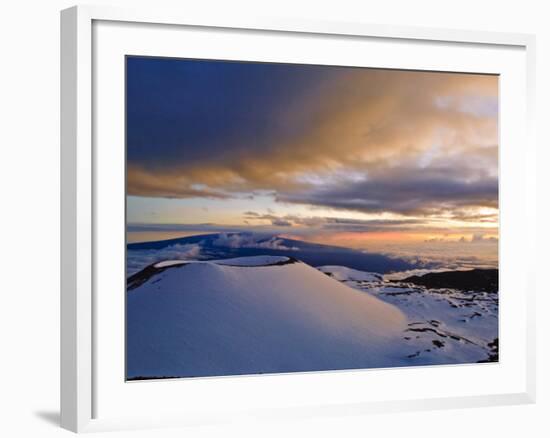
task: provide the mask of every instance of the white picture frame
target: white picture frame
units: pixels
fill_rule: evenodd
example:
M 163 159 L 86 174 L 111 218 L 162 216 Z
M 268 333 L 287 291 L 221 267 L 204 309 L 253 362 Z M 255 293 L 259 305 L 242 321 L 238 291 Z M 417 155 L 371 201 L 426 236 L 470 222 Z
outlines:
M 522 65 L 515 65 L 524 81 L 514 95 L 520 102 L 522 120 L 516 122 L 521 129 L 511 134 L 522 146 L 516 150 L 507 145 L 500 176 L 513 175 L 520 187 L 506 192 L 502 200 L 505 230 L 512 236 L 515 224 L 528 222 L 524 243 L 511 238 L 501 243 L 501 255 L 511 254 L 513 248 L 533 247 L 535 239 L 535 146 L 533 132 L 535 38 L 531 35 L 387 26 L 359 23 L 320 22 L 304 20 L 230 16 L 197 16 L 191 11 L 135 10 L 97 6 L 76 6 L 61 12 L 61 329 L 61 427 L 77 432 L 132 428 L 156 427 L 214 422 L 236 418 L 285 418 L 316 415 L 362 414 L 372 412 L 394 412 L 407 410 L 531 403 L 535 400 L 535 346 L 534 276 L 526 262 L 505 279 L 520 290 L 514 307 L 519 311 L 517 345 L 522 351 L 513 351 L 518 366 L 512 370 L 514 386 L 480 393 L 468 392 L 415 397 L 413 393 L 366 399 L 351 396 L 345 389 L 334 395 L 333 403 L 324 398 L 313 404 L 304 399 L 299 404 L 285 403 L 285 396 L 255 410 L 243 403 L 240 410 L 224 409 L 222 404 L 210 414 L 206 408 L 185 415 L 182 408 L 167 413 L 161 405 L 147 415 L 130 416 L 122 410 L 118 413 L 109 408 L 109 415 L 97 415 L 103 408 L 98 393 L 106 394 L 106 384 L 101 385 L 99 380 L 107 381 L 97 369 L 103 369 L 97 354 L 102 338 L 96 330 L 102 307 L 97 301 L 98 273 L 98 204 L 102 191 L 96 189 L 104 171 L 94 151 L 96 138 L 101 136 L 94 125 L 100 118 L 95 90 L 99 72 L 94 62 L 101 47 L 101 37 L 94 33 L 94 25 L 101 23 L 128 23 L 161 29 L 183 27 L 207 32 L 226 29 L 240 30 L 241 38 L 253 40 L 261 31 L 286 36 L 315 35 L 386 41 L 411 44 L 452 44 L 514 52 Z M 197 379 L 192 384 L 200 390 L 221 391 L 242 387 L 244 393 L 275 379 L 267 377 Z M 318 373 L 283 377 L 289 385 L 323 385 L 326 381 L 328 396 L 332 387 L 345 379 L 350 386 L 359 374 L 351 372 L 337 375 Z M 176 385 L 168 381 L 160 384 L 164 392 L 171 385 L 177 391 Z M 515 205 L 519 199 L 525 200 L 521 207 L 513 209 L 505 205 Z M 393 378 L 408 371 L 394 370 Z M 133 385 L 132 396 L 136 396 L 138 386 Z M 438 371 L 431 368 L 428 374 L 435 375 Z M 281 377 L 274 385 L 285 384 Z M 467 373 L 477 373 L 476 369 L 470 368 Z M 143 387 L 149 391 L 154 383 Z

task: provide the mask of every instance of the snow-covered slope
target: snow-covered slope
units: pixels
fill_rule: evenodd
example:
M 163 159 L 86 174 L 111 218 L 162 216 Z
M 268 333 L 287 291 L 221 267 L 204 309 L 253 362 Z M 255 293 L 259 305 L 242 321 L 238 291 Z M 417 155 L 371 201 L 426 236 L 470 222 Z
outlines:
M 406 362 L 401 351 L 403 331 L 407 329 L 407 319 L 396 307 L 368 294 L 353 289 L 309 266 L 290 258 L 264 256 L 219 261 L 162 263 L 148 268 L 128 280 L 127 305 L 127 378 L 138 378 L 204 376 L 380 367 L 402 365 Z
M 343 266 L 338 266 L 329 265 L 317 267 L 317 269 L 326 274 L 334 278 L 339 281 L 363 281 L 367 282 L 380 281 L 384 278 L 381 274 L 361 271 Z
M 400 353 L 408 359 L 408 365 L 473 363 L 480 361 L 498 361 L 498 284 L 493 288 L 486 286 L 493 284 L 489 281 L 479 282 L 479 273 L 474 270 L 467 272 L 463 271 L 460 275 L 467 275 L 478 281 L 478 286 L 460 290 L 447 287 L 430 287 L 411 283 L 408 279 L 392 280 L 387 274 L 382 278 L 366 280 L 373 273 L 366 273 L 362 276 L 342 266 L 327 266 L 318 268 L 323 272 L 366 294 L 380 299 L 399 308 L 408 318 L 408 327 L 403 333 L 403 342 Z M 448 271 L 430 275 L 442 278 L 435 278 L 434 284 L 440 283 L 450 275 Z

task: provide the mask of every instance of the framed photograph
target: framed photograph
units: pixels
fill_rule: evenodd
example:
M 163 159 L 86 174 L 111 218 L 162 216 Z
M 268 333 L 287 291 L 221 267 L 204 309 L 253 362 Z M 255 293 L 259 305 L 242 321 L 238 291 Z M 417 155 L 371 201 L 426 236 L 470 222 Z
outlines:
M 62 327 L 62 426 L 75 432 L 196 424 L 252 418 L 260 419 L 534 402 L 534 291 L 531 259 L 535 233 L 534 148 L 532 137 L 534 37 L 527 35 L 380 26 L 366 24 L 203 16 L 190 14 L 75 6 L 62 12 Z

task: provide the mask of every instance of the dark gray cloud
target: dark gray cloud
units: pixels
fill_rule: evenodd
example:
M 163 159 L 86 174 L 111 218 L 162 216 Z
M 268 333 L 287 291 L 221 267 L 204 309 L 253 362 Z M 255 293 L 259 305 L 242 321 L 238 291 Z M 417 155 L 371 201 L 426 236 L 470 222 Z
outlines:
M 346 210 L 373 213 L 389 211 L 404 214 L 433 215 L 464 208 L 483 207 L 498 208 L 498 179 L 482 172 L 475 173 L 465 172 L 465 169 L 447 168 L 394 168 L 373 176 L 363 181 L 350 181 L 334 186 L 294 193 L 279 193 L 277 197 L 278 202 L 308 204 Z
M 282 219 L 275 219 L 271 221 L 272 225 L 277 226 L 284 227 L 288 227 L 292 226 L 292 222 Z
M 337 217 L 331 217 L 311 216 L 307 217 L 295 215 L 288 215 L 262 214 L 250 211 L 243 214 L 244 218 L 265 221 L 275 226 L 294 227 L 302 227 L 329 231 L 362 232 L 367 231 L 371 232 L 380 231 L 401 231 L 414 229 L 419 225 L 426 225 L 430 223 L 428 219 L 416 218 L 394 219 L 364 219 L 366 220 Z M 305 230 L 293 228 L 290 232 L 299 234 Z

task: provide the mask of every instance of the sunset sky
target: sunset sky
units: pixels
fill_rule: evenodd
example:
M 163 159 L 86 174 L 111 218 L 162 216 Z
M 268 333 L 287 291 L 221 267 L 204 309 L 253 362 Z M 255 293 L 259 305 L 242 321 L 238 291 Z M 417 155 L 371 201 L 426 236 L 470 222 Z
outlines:
M 127 230 L 148 239 L 150 235 L 186 235 L 220 231 L 247 230 L 274 233 L 298 239 L 376 251 L 413 251 L 417 248 L 463 248 L 475 254 L 484 251 L 496 258 L 498 231 L 498 76 L 320 66 L 202 61 L 128 57 L 127 64 Z

